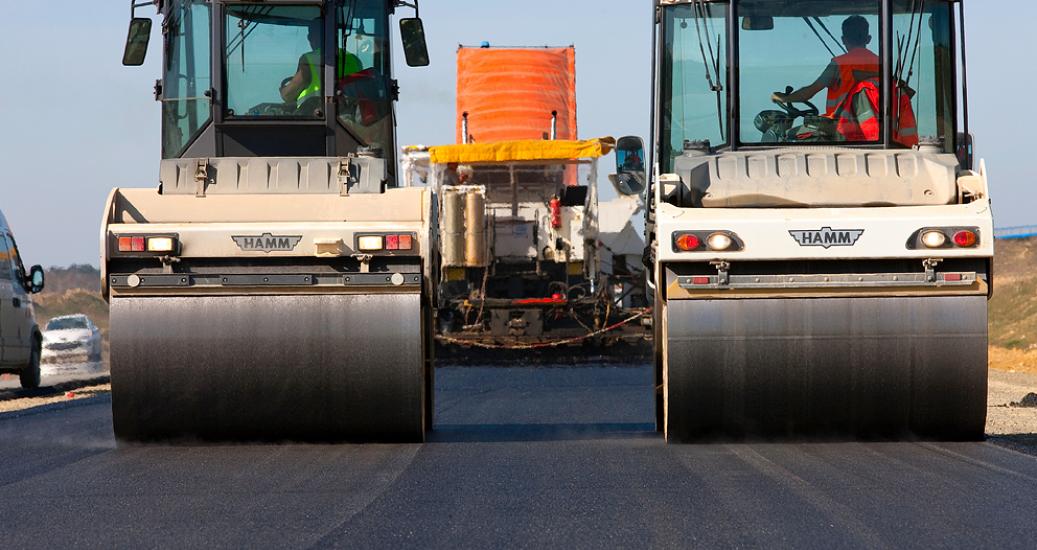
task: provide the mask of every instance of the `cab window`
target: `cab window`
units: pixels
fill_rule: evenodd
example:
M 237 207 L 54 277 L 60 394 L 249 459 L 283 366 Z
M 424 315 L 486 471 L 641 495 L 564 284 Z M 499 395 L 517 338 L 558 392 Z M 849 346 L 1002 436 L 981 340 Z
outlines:
M 392 100 L 390 88 L 390 63 L 387 22 L 382 0 L 360 0 L 346 3 L 339 9 L 336 40 L 338 45 L 336 75 L 337 80 L 335 94 L 338 121 L 364 146 L 373 149 L 385 150 L 392 147 Z
M 320 118 L 324 95 L 323 76 L 325 57 L 323 53 L 324 35 L 322 9 L 317 6 L 271 6 L 259 4 L 243 4 L 227 6 L 224 49 L 227 92 L 227 116 L 239 118 Z
M 205 95 L 211 89 L 210 38 L 210 6 L 198 0 L 187 0 L 174 8 L 166 24 L 165 81 L 162 103 L 163 131 L 162 152 L 164 158 L 174 158 L 180 156 L 211 118 L 211 99 Z

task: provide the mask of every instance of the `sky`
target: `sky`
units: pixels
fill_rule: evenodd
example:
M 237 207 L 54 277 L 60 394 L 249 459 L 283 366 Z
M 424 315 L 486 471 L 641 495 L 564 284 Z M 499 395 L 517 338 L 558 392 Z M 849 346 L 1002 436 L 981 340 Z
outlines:
M 84 263 L 97 265 L 100 221 L 105 200 L 112 187 L 156 187 L 159 161 L 159 107 L 151 92 L 160 70 L 158 23 L 145 67 L 123 68 L 120 61 L 129 17 L 128 0 L 98 0 L 90 2 L 39 2 L 24 0 L 0 0 L 0 170 L 0 206 L 13 228 L 26 264 L 61 265 Z M 402 99 L 397 106 L 399 143 L 451 143 L 454 138 L 455 55 L 458 44 L 577 46 L 579 131 L 582 137 L 635 134 L 648 138 L 650 121 L 651 0 L 424 0 L 421 11 L 429 41 L 432 66 L 418 69 L 396 64 Z M 1031 35 L 1037 7 L 1033 0 L 967 1 L 971 122 L 979 156 L 987 159 L 997 226 L 1037 224 L 1037 176 L 1030 163 L 1027 142 L 1036 134 L 1028 98 L 1037 87 L 1037 71 L 1031 70 L 1037 49 Z

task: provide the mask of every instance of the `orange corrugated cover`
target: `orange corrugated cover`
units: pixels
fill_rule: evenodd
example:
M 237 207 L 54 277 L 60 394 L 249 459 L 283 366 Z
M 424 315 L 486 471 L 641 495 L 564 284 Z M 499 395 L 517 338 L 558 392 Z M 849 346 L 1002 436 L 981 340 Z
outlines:
M 457 112 L 457 143 L 463 143 L 462 124 L 463 113 L 468 113 L 468 133 L 475 143 L 519 140 L 542 139 L 550 133 L 552 112 L 557 111 L 557 140 L 578 140 L 577 125 L 575 51 L 574 47 L 560 48 L 485 48 L 461 47 L 458 52 Z

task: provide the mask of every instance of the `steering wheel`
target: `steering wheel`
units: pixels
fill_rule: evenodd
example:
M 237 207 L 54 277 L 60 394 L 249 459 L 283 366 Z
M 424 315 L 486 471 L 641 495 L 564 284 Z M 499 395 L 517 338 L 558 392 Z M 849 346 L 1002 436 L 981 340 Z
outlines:
M 787 102 L 776 103 L 777 105 L 792 117 L 798 117 L 817 116 L 821 113 L 814 104 L 809 101 L 797 102 L 805 105 L 809 108 L 805 110 L 798 109 L 794 104 L 795 102 Z M 785 95 L 791 94 L 794 90 L 792 86 L 787 86 L 785 90 Z

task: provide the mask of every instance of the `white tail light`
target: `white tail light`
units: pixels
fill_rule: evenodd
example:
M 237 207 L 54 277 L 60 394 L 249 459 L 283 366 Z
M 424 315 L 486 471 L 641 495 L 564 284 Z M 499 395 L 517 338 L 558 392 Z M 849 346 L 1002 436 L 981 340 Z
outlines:
M 927 231 L 922 236 L 922 243 L 928 248 L 942 248 L 947 242 L 947 237 L 945 233 L 941 231 Z
M 384 249 L 384 237 L 379 235 L 377 236 L 362 236 L 358 238 L 358 250 L 368 252 L 380 251 Z
M 728 234 L 722 233 L 714 233 L 707 238 L 707 245 L 711 250 L 720 251 L 724 251 L 730 249 L 734 243 L 733 239 Z

